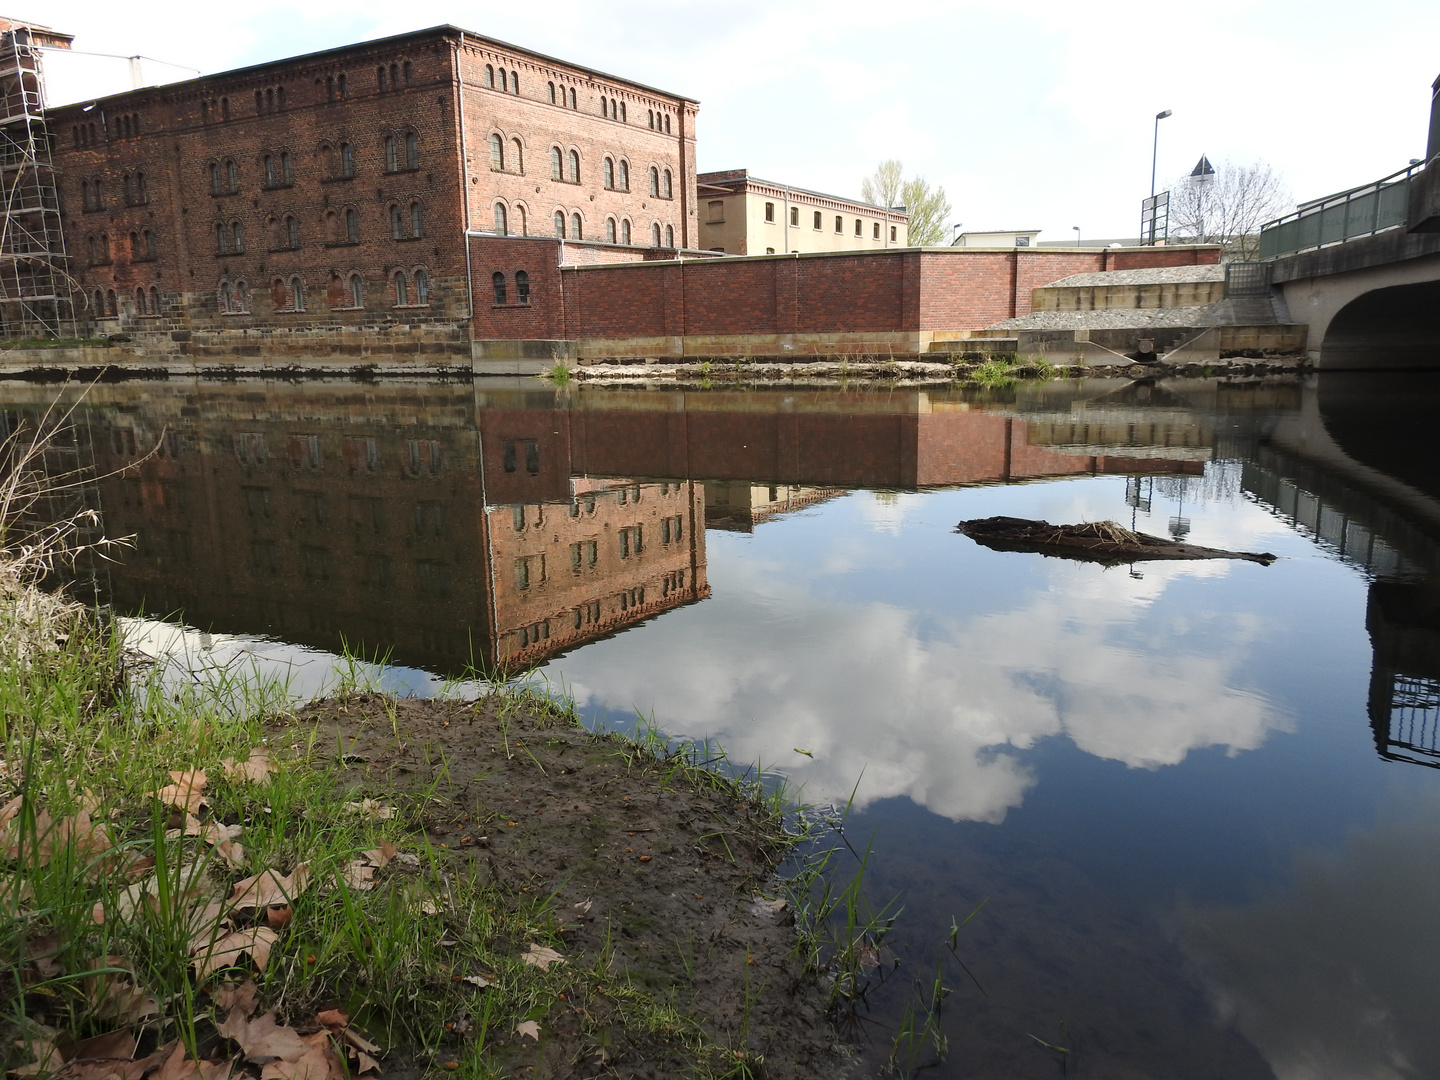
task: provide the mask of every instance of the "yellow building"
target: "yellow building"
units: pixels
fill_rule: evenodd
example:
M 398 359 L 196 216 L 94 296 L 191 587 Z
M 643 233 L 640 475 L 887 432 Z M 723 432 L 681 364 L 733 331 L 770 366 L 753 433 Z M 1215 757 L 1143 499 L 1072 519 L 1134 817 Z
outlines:
M 749 176 L 746 169 L 698 174 L 699 247 L 728 254 L 749 255 L 883 249 L 908 246 L 908 217 L 902 208 L 886 208 Z

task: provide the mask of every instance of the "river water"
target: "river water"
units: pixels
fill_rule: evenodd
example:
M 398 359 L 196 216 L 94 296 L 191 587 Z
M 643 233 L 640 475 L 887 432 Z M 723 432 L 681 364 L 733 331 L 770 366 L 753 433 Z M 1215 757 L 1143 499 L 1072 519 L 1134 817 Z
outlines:
M 718 739 L 735 762 L 761 762 L 814 804 L 853 802 L 845 836 L 870 853 L 866 894 L 904 905 L 891 941 L 901 966 L 871 1000 L 872 1059 L 883 1060 L 894 1019 L 941 965 L 948 1057 L 930 1075 L 951 1077 L 1386 1078 L 1440 1076 L 1440 738 L 1440 503 L 1431 438 L 1440 379 L 1327 376 L 1283 383 L 1064 381 L 982 389 L 555 389 L 538 382 L 132 381 L 95 385 L 80 408 L 75 460 L 109 474 L 90 490 L 111 535 L 136 533 L 138 545 L 98 582 L 121 608 L 183 618 L 217 648 L 301 664 L 300 691 L 315 688 L 342 647 L 387 654 L 386 685 L 426 693 L 473 666 L 534 665 L 595 723 L 631 724 L 639 713 L 673 737 Z M 1063 522 L 1107 520 L 1217 548 L 1275 553 L 1275 564 L 1210 561 L 1103 566 L 983 548 L 954 530 L 958 521 L 1001 514 Z M 53 387 L 0 384 L 7 425 L 43 406 Z M 951 926 L 984 903 L 954 939 L 970 979 L 945 948 Z

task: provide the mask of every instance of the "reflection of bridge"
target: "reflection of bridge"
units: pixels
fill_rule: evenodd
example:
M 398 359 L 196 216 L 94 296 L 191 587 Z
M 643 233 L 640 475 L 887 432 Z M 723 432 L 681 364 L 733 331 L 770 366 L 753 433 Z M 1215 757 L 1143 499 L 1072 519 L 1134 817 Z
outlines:
M 1440 360 L 1440 259 L 1440 89 L 1437 79 L 1426 162 L 1375 182 L 1305 205 L 1295 213 L 1266 226 L 1261 235 L 1261 254 L 1270 260 L 1272 283 L 1280 288 L 1293 320 L 1309 325 L 1309 351 L 1319 367 L 1329 369 L 1430 367 Z

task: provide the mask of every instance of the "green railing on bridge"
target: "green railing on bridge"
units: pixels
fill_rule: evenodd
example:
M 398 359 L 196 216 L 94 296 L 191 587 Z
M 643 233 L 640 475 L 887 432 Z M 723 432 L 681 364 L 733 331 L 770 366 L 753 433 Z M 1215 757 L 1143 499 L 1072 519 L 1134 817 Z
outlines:
M 1260 259 L 1268 259 L 1345 241 L 1406 224 L 1411 179 L 1425 167 L 1423 163 L 1410 166 L 1372 183 L 1330 196 L 1307 205 L 1296 212 L 1262 226 L 1260 237 Z

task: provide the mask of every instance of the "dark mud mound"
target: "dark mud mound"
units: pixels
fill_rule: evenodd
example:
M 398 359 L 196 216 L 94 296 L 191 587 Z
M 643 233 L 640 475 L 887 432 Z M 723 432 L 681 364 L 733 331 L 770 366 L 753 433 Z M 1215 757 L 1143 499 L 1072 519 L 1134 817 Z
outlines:
M 993 550 L 1039 553 L 1043 555 L 1111 565 L 1121 565 L 1137 561 L 1160 560 L 1237 559 L 1268 565 L 1277 559 L 1273 554 L 1235 552 L 1172 541 L 1134 532 L 1110 521 L 1056 526 L 1045 521 L 995 516 L 958 523 L 956 531 Z

